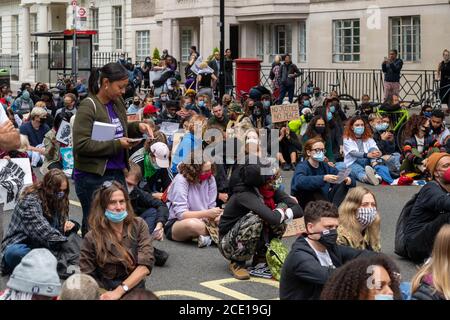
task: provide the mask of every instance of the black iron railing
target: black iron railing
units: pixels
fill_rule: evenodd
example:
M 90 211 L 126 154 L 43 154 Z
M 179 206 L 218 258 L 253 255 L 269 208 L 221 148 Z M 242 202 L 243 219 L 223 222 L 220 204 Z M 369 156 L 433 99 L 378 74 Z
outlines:
M 118 61 L 121 54 L 122 53 L 116 52 L 93 52 L 92 59 L 92 66 L 95 67 L 101 67 L 108 63 L 112 62 L 116 62 Z M 126 60 L 128 57 L 128 53 L 124 53 Z
M 20 62 L 19 55 L 1 54 L 0 55 L 0 68 L 2 69 L 6 69 L 9 71 L 12 80 L 17 80 L 19 79 L 20 67 Z
M 296 81 L 296 96 L 305 91 L 310 83 L 321 88 L 322 91 L 329 92 L 333 89 L 333 84 L 340 84 L 335 88 L 339 94 L 348 94 L 359 100 L 363 94 L 368 94 L 373 101 L 380 102 L 384 100 L 384 75 L 382 70 L 370 69 L 323 69 L 309 68 L 307 69 L 302 69 L 303 73 Z M 433 89 L 436 71 L 432 70 L 403 70 L 401 76 L 400 83 L 401 87 L 400 94 L 401 99 L 407 101 L 420 101 L 423 93 L 429 89 Z M 270 65 L 261 67 L 260 84 L 270 89 L 271 83 L 269 75 L 271 69 Z

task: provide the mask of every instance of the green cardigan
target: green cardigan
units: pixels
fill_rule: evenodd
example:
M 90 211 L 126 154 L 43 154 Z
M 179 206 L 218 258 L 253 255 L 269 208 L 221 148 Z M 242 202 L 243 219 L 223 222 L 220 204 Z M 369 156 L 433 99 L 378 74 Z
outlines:
M 75 169 L 85 172 L 96 174 L 103 176 L 105 172 L 108 159 L 123 150 L 119 140 L 105 141 L 95 141 L 91 139 L 93 124 L 95 121 L 107 123 L 111 123 L 110 117 L 106 108 L 98 99 L 95 95 L 89 94 L 81 103 L 76 114 L 73 129 L 73 143 L 74 165 Z M 124 137 L 130 137 L 135 138 L 143 135 L 139 132 L 139 122 L 128 123 L 125 104 L 123 99 L 119 97 L 114 103 L 113 107 L 124 129 Z M 128 169 L 129 152 L 125 149 L 125 161 Z

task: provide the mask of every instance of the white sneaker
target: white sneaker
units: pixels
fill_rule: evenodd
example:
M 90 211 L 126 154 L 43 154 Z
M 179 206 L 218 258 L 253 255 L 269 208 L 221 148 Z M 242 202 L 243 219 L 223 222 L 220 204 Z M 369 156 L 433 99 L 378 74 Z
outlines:
M 381 176 L 377 174 L 375 174 L 376 178 L 378 179 L 380 184 L 381 184 L 383 180 Z
M 212 240 L 210 236 L 206 236 L 200 235 L 198 238 L 198 247 L 201 248 L 210 246 L 212 242 Z
M 371 166 L 366 166 L 365 169 L 366 176 L 367 180 L 367 182 L 375 186 L 379 185 L 380 181 L 379 180 L 376 176 L 375 171 Z

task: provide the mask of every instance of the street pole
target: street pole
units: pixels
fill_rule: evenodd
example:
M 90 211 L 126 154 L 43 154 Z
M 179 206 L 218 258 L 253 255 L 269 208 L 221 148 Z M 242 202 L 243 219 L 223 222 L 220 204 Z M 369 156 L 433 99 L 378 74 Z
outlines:
M 76 85 L 77 79 L 77 72 L 78 74 L 77 65 L 77 37 L 76 30 L 77 32 L 76 21 L 76 16 L 77 12 L 76 11 L 77 5 L 76 1 L 72 1 L 73 9 L 73 28 L 72 26 L 73 32 L 73 37 L 72 58 L 72 73 L 73 81 Z
M 225 93 L 225 77 L 224 73 L 225 65 L 225 54 L 224 56 L 225 48 L 224 40 L 225 34 L 225 0 L 220 0 L 220 61 L 219 82 L 219 96 L 220 100 L 218 101 L 222 101 L 222 98 Z

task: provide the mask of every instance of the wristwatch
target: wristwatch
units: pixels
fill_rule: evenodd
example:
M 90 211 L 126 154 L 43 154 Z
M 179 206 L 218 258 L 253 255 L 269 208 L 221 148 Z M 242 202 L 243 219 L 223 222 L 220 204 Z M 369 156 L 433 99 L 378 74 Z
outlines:
M 126 294 L 129 290 L 129 287 L 124 283 L 122 283 L 121 286 L 122 288 L 125 292 Z

